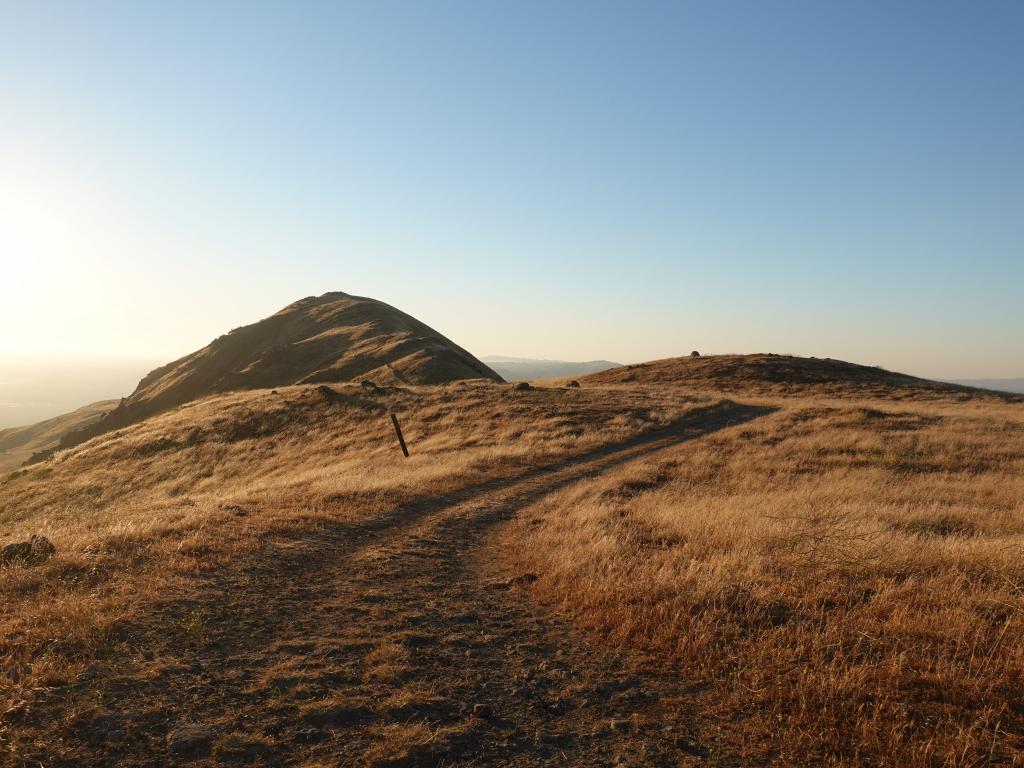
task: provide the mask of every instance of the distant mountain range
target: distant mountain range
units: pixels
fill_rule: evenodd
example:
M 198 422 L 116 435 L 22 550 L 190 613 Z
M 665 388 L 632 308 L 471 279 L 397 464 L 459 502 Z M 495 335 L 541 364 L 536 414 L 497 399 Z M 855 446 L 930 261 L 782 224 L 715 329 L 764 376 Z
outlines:
M 980 388 L 1013 393 L 1024 393 L 1024 378 L 989 378 L 985 379 L 976 379 L 946 380 L 951 383 Z
M 479 358 L 506 380 L 536 380 L 566 378 L 585 375 L 619 367 L 620 364 L 605 360 L 577 362 L 509 357 L 496 355 Z

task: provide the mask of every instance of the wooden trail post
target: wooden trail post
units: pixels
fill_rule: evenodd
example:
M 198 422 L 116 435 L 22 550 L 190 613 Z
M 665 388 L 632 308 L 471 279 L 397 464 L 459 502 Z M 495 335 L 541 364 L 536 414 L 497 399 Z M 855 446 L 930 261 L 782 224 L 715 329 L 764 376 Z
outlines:
M 391 415 L 391 419 L 404 455 L 407 459 L 409 456 L 409 452 L 400 427 L 398 419 L 396 414 L 392 412 Z

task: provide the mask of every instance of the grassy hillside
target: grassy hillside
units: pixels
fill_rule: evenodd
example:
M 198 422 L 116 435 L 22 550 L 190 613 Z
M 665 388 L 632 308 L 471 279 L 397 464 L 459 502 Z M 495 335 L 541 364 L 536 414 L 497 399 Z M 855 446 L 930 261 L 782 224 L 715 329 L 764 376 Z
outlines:
M 507 475 L 666 425 L 694 409 L 715 404 L 708 398 L 655 397 L 597 390 L 537 389 L 520 392 L 503 385 L 467 382 L 441 387 L 393 387 L 370 393 L 358 385 L 309 385 L 222 394 L 191 403 L 154 418 L 99 437 L 0 479 L 0 545 L 43 533 L 56 545 L 57 555 L 41 567 L 0 570 L 0 596 L 6 608 L 0 621 L 1 708 L 32 700 L 34 690 L 71 684 L 96 658 L 118 659 L 118 627 L 127 617 L 145 614 L 175 591 L 187 593 L 194 578 L 244 556 L 270 535 L 293 535 L 329 520 L 370 520 L 406 504 Z M 398 412 L 412 456 L 403 459 L 388 415 Z
M 434 384 L 477 378 L 501 381 L 499 376 L 473 356 L 425 324 L 387 304 L 371 299 L 335 292 L 301 300 L 256 323 L 232 330 L 198 351 L 156 369 L 143 378 L 134 392 L 103 420 L 63 437 L 60 447 L 68 447 L 112 429 L 121 428 L 190 401 L 221 392 L 286 386 L 303 383 L 356 381 L 366 377 L 380 384 Z
M 658 373 L 653 382 L 597 384 L 598 373 L 578 389 L 513 387 L 480 381 L 434 386 L 303 385 L 215 394 L 108 433 L 0 480 L 0 544 L 44 533 L 58 553 L 42 566 L 1 569 L 0 732 L 10 762 L 96 762 L 98 755 L 129 765 L 168 755 L 168 724 L 197 719 L 194 667 L 206 674 L 213 658 L 227 671 L 202 703 L 226 756 L 242 744 L 307 761 L 345 749 L 359 766 L 458 761 L 481 743 L 554 759 L 614 738 L 638 765 L 668 744 L 711 765 L 860 766 L 1014 765 L 1024 749 L 1024 475 L 1024 403 L 1008 398 L 843 364 L 766 357 L 703 359 L 680 380 L 667 361 L 631 370 Z M 633 666 L 621 685 L 581 650 L 571 665 L 544 644 L 557 613 Z M 656 453 L 627 453 L 585 473 L 568 461 L 681 422 L 695 430 Z M 491 703 L 564 731 L 523 733 L 448 699 L 475 695 L 498 673 L 505 676 Z M 94 734 L 121 711 L 131 699 L 132 734 L 112 743 Z M 401 457 L 389 413 L 398 413 L 413 456 Z M 275 595 L 294 592 L 288 609 L 267 618 L 264 607 Z M 530 641 L 538 664 L 502 669 Z M 264 669 L 250 670 L 240 649 L 269 656 Z M 541 483 L 532 471 L 555 466 L 557 482 Z M 326 567 L 325 578 L 307 595 L 303 586 Z M 788 383 L 777 378 L 780 365 L 801 375 Z M 443 506 L 461 498 L 477 500 L 471 509 Z M 607 723 L 606 704 L 629 716 Z M 546 608 L 524 606 L 514 594 L 531 596 Z M 722 378 L 716 359 L 741 378 Z
M 958 397 L 966 401 L 979 396 L 978 389 L 934 381 L 833 359 L 806 358 L 771 354 L 752 354 L 671 358 L 615 368 L 586 376 L 585 380 L 591 384 L 664 384 L 701 389 L 741 393 L 747 395 L 807 395 L 846 398 L 880 398 L 888 400 L 921 399 Z M 1013 402 L 1024 402 L 1024 397 L 991 393 L 991 397 Z
M 859 400 L 800 397 L 770 399 L 778 411 L 740 430 L 722 433 L 550 496 L 522 515 L 505 545 L 510 571 L 536 573 L 533 594 L 574 616 L 579 625 L 617 646 L 649 654 L 656 665 L 669 665 L 701 687 L 704 712 L 713 720 L 717 751 L 757 765 L 914 766 L 1017 765 L 1024 750 L 1024 556 L 1024 406 L 980 395 L 961 403 L 963 393 L 895 380 L 896 400 Z M 908 385 L 926 394 L 920 402 L 906 396 Z M 766 380 L 751 374 L 756 392 L 764 391 Z M 856 382 L 855 393 L 877 386 Z
M 71 431 L 80 429 L 97 421 L 118 405 L 119 400 L 106 400 L 90 404 L 66 414 L 42 421 L 31 425 L 0 430 L 0 474 L 19 466 L 28 460 L 34 454 L 45 452 L 57 446 L 62 436 Z

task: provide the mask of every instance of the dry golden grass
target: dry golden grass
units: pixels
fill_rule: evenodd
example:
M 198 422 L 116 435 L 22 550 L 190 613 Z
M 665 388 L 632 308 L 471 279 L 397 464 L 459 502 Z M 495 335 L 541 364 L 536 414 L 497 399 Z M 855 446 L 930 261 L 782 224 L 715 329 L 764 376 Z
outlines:
M 718 355 L 664 359 L 609 369 L 580 378 L 588 385 L 632 384 L 638 386 L 663 385 L 741 394 L 745 396 L 830 397 L 840 399 L 883 399 L 887 401 L 907 401 L 974 402 L 979 401 L 1024 403 L 1024 395 L 999 393 L 923 379 L 879 368 L 832 359 L 807 358 L 776 354 Z
M 1019 764 L 1024 741 L 1024 406 L 1009 398 L 892 380 L 864 380 L 836 398 L 838 383 L 788 385 L 749 372 L 746 384 L 727 387 L 732 394 L 776 408 L 771 414 L 569 486 L 529 508 L 502 535 L 510 576 L 540 575 L 528 588 L 593 633 L 701 684 L 703 742 L 715 750 L 708 758 L 794 766 L 950 766 Z M 267 539 L 298 539 L 327 523 L 383 520 L 404 505 L 507 477 L 666 425 L 721 399 L 713 372 L 688 382 L 707 391 L 678 388 L 668 365 L 658 365 L 659 383 L 516 390 L 481 382 L 367 392 L 357 385 L 306 386 L 217 395 L 95 439 L 0 481 L 0 544 L 43 533 L 57 545 L 57 556 L 41 566 L 0 570 L 0 744 L 31 716 L 44 688 L 68 685 L 123 654 L 123 623 L 151 611 L 170 595 L 187 595 L 198 579 L 246 562 Z M 309 699 L 297 716 L 310 723 L 355 721 L 377 710 L 399 713 L 431 705 L 437 690 L 406 678 L 418 661 L 397 631 L 358 649 L 361 680 L 390 693 L 377 701 L 304 687 L 301 653 L 261 672 L 250 684 Z M 373 745 L 365 760 L 397 764 L 458 750 L 474 718 L 443 728 L 406 720 L 365 729 Z M 211 746 L 215 759 L 259 760 L 276 747 L 262 735 L 239 732 L 220 736 Z M 219 624 L 207 605 L 174 614 L 170 632 L 202 649 Z M 413 456 L 403 460 L 387 414 L 399 413 Z
M 410 387 L 367 392 L 357 385 L 305 386 L 227 394 L 189 404 L 163 415 L 98 438 L 0 480 L 0 543 L 26 539 L 32 533 L 47 535 L 57 547 L 57 555 L 43 566 L 0 570 L 0 595 L 5 609 L 0 624 L 0 710 L 26 708 L 39 688 L 69 683 L 98 655 L 117 655 L 117 624 L 171 593 L 187 591 L 189 581 L 229 560 L 242 558 L 268 534 L 294 534 L 323 520 L 369 520 L 407 503 L 496 478 L 667 424 L 706 398 L 648 397 L 626 392 L 543 389 L 515 393 L 507 386 L 465 381 L 445 387 Z M 403 460 L 387 412 L 398 411 L 413 457 Z M 206 618 L 198 611 L 173 630 L 202 640 Z
M 705 687 L 702 694 L 710 739 L 720 752 L 774 765 L 889 766 L 954 766 L 1024 763 L 1024 406 L 983 396 L 967 403 L 933 397 L 928 403 L 780 398 L 771 401 L 779 410 L 766 418 L 676 449 L 547 498 L 522 516 L 511 531 L 507 555 L 513 572 L 536 572 L 535 594 L 570 611 L 579 624 L 624 647 L 648 652 L 655 664 L 670 664 Z

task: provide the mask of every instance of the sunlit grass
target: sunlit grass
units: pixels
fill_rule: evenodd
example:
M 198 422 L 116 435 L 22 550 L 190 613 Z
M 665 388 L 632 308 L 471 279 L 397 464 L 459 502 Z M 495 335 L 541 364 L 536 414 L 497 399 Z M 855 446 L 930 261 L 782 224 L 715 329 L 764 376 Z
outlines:
M 512 570 L 538 573 L 534 594 L 562 606 L 583 626 L 612 642 L 648 654 L 707 686 L 704 696 L 711 739 L 754 760 L 789 765 L 979 765 L 1018 760 L 1024 741 L 1024 712 L 1019 699 L 1024 676 L 1024 409 L 1018 405 L 850 403 L 793 399 L 777 401 L 779 412 L 751 424 L 692 443 L 548 498 L 521 518 L 508 547 Z

